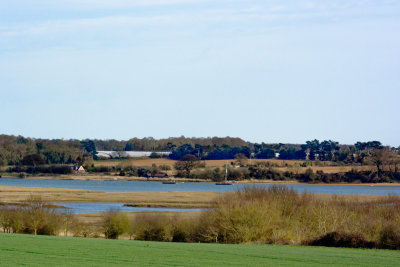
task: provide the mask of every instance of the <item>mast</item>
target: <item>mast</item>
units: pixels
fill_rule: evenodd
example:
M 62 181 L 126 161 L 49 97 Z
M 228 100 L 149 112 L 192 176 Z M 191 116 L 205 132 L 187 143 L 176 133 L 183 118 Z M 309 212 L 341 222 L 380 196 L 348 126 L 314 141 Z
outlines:
M 227 168 L 228 162 L 226 163 L 225 176 L 225 182 L 227 182 L 227 176 L 228 172 Z

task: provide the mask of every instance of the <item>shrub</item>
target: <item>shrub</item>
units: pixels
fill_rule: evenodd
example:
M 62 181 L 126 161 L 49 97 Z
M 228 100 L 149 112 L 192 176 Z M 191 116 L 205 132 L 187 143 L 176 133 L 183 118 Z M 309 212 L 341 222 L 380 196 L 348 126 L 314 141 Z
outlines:
M 104 234 L 107 239 L 118 239 L 118 237 L 128 231 L 129 227 L 129 220 L 126 214 L 120 213 L 114 210 L 111 210 L 104 214 L 103 221 L 103 226 Z
M 159 165 L 159 169 L 165 171 L 167 171 L 172 169 L 171 166 L 163 164 L 164 165 Z
M 240 181 L 238 180 L 243 180 L 249 178 L 249 172 L 247 168 L 241 168 L 235 169 L 237 168 L 229 168 L 228 171 L 228 176 L 227 174 L 228 179 L 233 180 Z
M 380 234 L 379 240 L 379 244 L 381 248 L 390 249 L 400 249 L 400 229 L 398 225 L 390 224 L 385 226 L 382 230 Z
M 155 241 L 172 241 L 172 234 L 171 232 L 172 226 L 169 218 L 164 215 L 158 214 L 150 214 L 144 213 L 142 214 L 137 214 L 132 222 L 131 227 L 130 233 L 133 238 L 138 240 Z
M 150 158 L 154 159 L 155 158 L 160 158 L 163 156 L 158 153 L 154 152 L 152 152 L 149 157 Z
M 57 210 L 50 205 L 39 196 L 31 195 L 25 202 L 21 212 L 23 213 L 24 221 L 24 232 L 36 234 L 51 235 L 57 235 L 59 230 L 61 226 L 60 221 L 60 215 Z
M 94 166 L 89 169 L 88 170 L 88 171 L 93 172 L 104 172 L 102 173 L 113 172 L 115 169 L 115 167 L 111 166 Z
M 12 208 L 6 207 L 0 208 L 0 223 L 3 228 L 4 232 L 23 233 L 27 233 L 49 235 L 57 235 L 62 225 L 64 215 L 59 213 L 47 203 L 37 196 L 31 196 L 19 207 Z
M 62 216 L 57 214 L 51 213 L 46 216 L 45 220 L 42 225 L 38 228 L 37 233 L 37 234 L 42 235 L 58 235 L 59 232 L 62 226 L 62 222 L 61 218 Z
M 307 244 L 333 246 L 362 247 L 369 248 L 374 247 L 397 248 L 400 243 L 399 229 L 394 226 L 398 223 L 400 206 L 398 197 L 389 197 L 382 200 L 369 202 L 354 200 L 349 200 L 343 197 L 335 196 L 331 199 L 323 199 L 315 198 L 313 194 L 299 194 L 286 186 L 272 186 L 267 189 L 256 187 L 246 187 L 239 191 L 224 195 L 216 201 L 212 209 L 203 213 L 200 220 L 197 235 L 198 240 L 204 242 L 244 243 L 251 242 L 256 242 L 290 244 Z M 382 222 L 393 226 L 382 228 Z
M 72 227 L 71 229 L 74 237 L 98 237 L 99 235 L 99 228 L 91 223 L 75 222 Z

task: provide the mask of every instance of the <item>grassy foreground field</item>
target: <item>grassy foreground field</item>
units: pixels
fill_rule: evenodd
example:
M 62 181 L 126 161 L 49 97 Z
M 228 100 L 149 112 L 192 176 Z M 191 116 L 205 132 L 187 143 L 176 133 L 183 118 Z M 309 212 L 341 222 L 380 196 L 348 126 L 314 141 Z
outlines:
M 95 239 L 89 239 L 9 234 L 0 234 L 0 266 L 7 266 L 130 266 L 329 266 L 398 266 L 400 259 L 400 251 L 310 247 L 267 245 L 228 245 L 181 243 L 169 243 Z

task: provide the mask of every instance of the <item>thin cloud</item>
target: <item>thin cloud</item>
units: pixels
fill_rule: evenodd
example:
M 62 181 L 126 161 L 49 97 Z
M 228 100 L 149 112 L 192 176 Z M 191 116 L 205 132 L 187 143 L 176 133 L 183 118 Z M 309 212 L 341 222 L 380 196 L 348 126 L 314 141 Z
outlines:
M 30 0 L 16 0 L 11 3 L 0 3 L 0 7 L 4 6 L 13 6 L 21 8 L 21 7 L 34 5 L 35 7 L 41 7 L 57 9 L 84 9 L 88 8 L 92 9 L 111 8 L 127 8 L 134 7 L 157 6 L 189 5 L 192 4 L 214 2 L 213 0 L 60 0 L 56 1 L 52 0 L 40 0 L 34 1 L 34 3 Z M 227 0 L 221 1 L 219 2 L 233 1 L 231 0 Z
M 369 1 L 333 1 L 326 3 L 315 1 L 297 1 L 289 5 L 279 1 L 275 1 L 266 4 L 262 2 L 255 1 L 250 3 L 242 2 L 235 6 L 222 4 L 219 0 L 219 5 L 211 6 L 205 6 L 189 10 L 185 9 L 176 9 L 157 14 L 151 12 L 153 8 L 149 7 L 149 16 L 136 16 L 120 14 L 93 18 L 79 18 L 42 21 L 0 26 L 0 38 L 17 38 L 21 36 L 36 36 L 50 34 L 58 35 L 69 32 L 92 31 L 105 31 L 116 28 L 128 29 L 156 25 L 182 25 L 219 22 L 221 27 L 230 23 L 276 22 L 276 24 L 282 23 L 301 22 L 316 19 L 335 20 L 342 18 L 349 18 L 354 19 L 371 14 L 375 15 L 395 13 L 399 13 L 395 7 L 400 7 L 398 3 L 391 1 L 386 1 L 377 7 L 377 3 Z M 179 5 L 209 2 L 208 0 L 136 0 L 132 1 L 124 0 L 107 1 L 103 0 L 62 0 L 56 2 L 61 5 L 67 2 L 78 7 L 83 5 L 124 6 L 131 6 Z M 38 0 L 41 4 L 50 2 L 47 0 Z M 258 24 L 268 28 L 270 24 Z M 223 4 L 232 0 L 225 0 Z
M 37 23 L 36 25 L 24 24 L 16 26 L 4 27 L 0 28 L 0 36 L 7 37 L 12 37 L 32 35 L 50 34 L 54 33 L 71 32 L 79 30 L 88 30 L 100 28 L 115 27 L 115 26 L 124 25 L 125 27 L 136 26 L 141 26 L 154 24 L 167 23 L 171 23 L 171 16 L 136 17 L 124 16 L 108 16 L 110 17 L 76 19 L 64 20 L 49 21 L 41 23 Z

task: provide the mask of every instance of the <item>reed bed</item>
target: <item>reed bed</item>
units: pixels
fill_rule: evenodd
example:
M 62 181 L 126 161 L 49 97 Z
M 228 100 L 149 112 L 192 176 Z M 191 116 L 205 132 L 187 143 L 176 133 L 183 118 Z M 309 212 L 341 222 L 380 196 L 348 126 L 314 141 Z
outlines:
M 246 243 L 256 243 L 335 246 L 400 249 L 400 196 L 387 196 L 382 198 L 365 201 L 361 201 L 355 198 L 351 199 L 337 195 L 324 199 L 309 193 L 300 194 L 284 186 L 277 185 L 269 188 L 248 187 L 234 193 L 224 195 L 216 200 L 212 209 L 202 212 L 199 218 L 187 218 L 181 221 L 179 217 L 169 218 L 143 214 L 140 220 L 147 222 L 140 225 L 146 225 L 146 231 L 154 231 L 162 234 L 153 240 L 161 241 L 171 241 L 175 239 L 188 242 Z M 139 228 L 132 237 L 136 239 L 147 240 L 152 240 L 151 235 L 147 235 Z
M 97 224 L 80 222 L 72 216 L 57 214 L 50 208 L 44 205 L 40 199 L 32 198 L 27 201 L 27 208 L 0 208 L 0 223 L 5 232 L 16 232 L 53 234 L 57 235 L 59 231 L 72 232 L 74 236 L 116 238 L 120 237 L 138 240 L 155 241 L 182 242 L 231 243 L 235 244 L 246 243 L 307 245 L 400 249 L 400 197 L 391 195 L 377 198 L 360 198 L 335 195 L 324 197 L 309 193 L 298 193 L 284 185 L 275 185 L 268 188 L 253 186 L 249 186 L 235 192 L 224 194 L 216 198 L 211 207 L 195 216 L 189 216 L 185 214 L 141 213 L 132 217 L 113 211 L 101 215 L 101 222 Z M 39 212 L 40 216 L 36 216 L 35 211 Z

